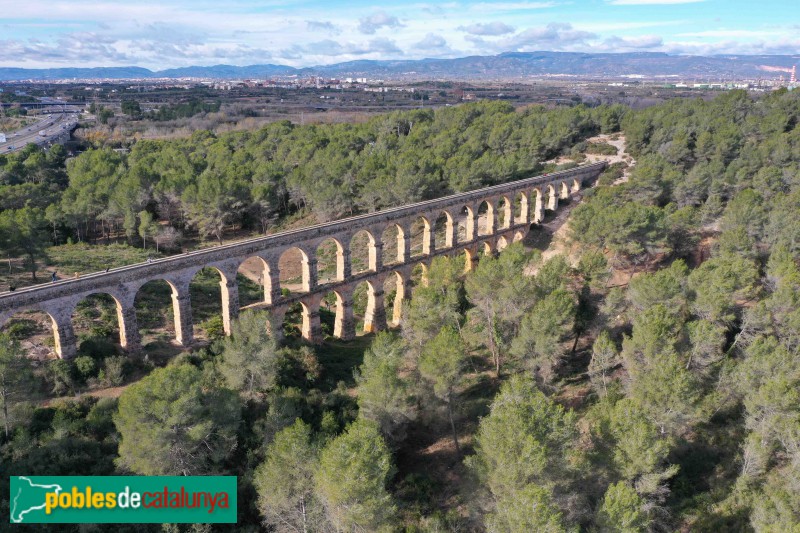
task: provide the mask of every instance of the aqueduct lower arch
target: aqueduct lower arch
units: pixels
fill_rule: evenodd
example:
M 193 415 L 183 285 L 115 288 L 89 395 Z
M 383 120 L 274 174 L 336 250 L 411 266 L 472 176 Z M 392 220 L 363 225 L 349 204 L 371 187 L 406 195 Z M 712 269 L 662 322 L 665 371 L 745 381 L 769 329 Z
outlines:
M 335 336 L 345 339 L 355 336 L 352 306 L 353 291 L 358 284 L 367 281 L 372 291 L 366 320 L 373 331 L 387 328 L 383 289 L 387 276 L 399 276 L 404 288 L 397 293 L 401 299 L 410 298 L 412 269 L 419 264 L 427 265 L 433 256 L 466 254 L 471 262 L 477 261 L 481 249 L 496 250 L 498 242 L 513 242 L 528 232 L 531 222 L 540 222 L 544 216 L 544 208 L 556 209 L 559 201 L 577 192 L 586 183 L 597 178 L 607 165 L 601 162 L 563 171 L 327 223 L 139 264 L 0 294 L 0 325 L 20 311 L 34 310 L 46 313 L 52 318 L 56 351 L 61 358 L 73 358 L 77 349 L 71 315 L 77 304 L 91 294 L 104 293 L 113 297 L 117 304 L 121 345 L 129 351 L 138 351 L 140 342 L 134 302 L 137 293 L 144 284 L 156 280 L 166 281 L 171 286 L 176 342 L 186 347 L 193 343 L 193 327 L 189 283 L 201 268 L 214 268 L 220 275 L 223 323 L 227 334 L 232 321 L 240 311 L 236 273 L 248 258 L 258 257 L 263 261 L 264 301 L 247 307 L 269 309 L 274 324 L 281 325 L 288 306 L 300 302 L 303 309 L 303 336 L 314 343 L 322 339 L 319 314 L 320 299 L 333 290 L 338 296 Z M 303 251 L 302 291 L 285 296 L 280 292 L 279 258 L 292 247 Z M 317 248 L 330 238 L 341 244 L 342 251 L 337 258 L 337 279 L 321 285 L 317 281 Z M 346 243 L 363 230 L 371 235 L 368 270 L 353 275 Z M 422 256 L 411 257 L 411 224 L 420 218 L 431 222 Z M 384 266 L 382 234 L 391 226 L 397 226 L 398 261 Z M 445 246 L 435 246 L 433 225 L 443 212 L 449 219 Z M 488 234 L 478 235 L 479 206 L 484 202 L 493 207 Z M 504 198 L 507 209 L 502 229 L 496 222 L 496 207 Z M 465 217 L 463 238 L 458 236 L 454 215 Z M 521 194 L 523 210 L 517 217 L 512 203 Z M 548 193 L 548 206 L 542 205 L 543 193 Z

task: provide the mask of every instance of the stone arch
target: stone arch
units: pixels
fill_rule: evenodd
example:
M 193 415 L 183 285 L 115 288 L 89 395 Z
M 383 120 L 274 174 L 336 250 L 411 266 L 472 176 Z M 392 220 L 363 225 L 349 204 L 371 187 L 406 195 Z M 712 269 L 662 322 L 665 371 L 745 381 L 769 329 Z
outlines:
M 27 356 L 39 360 L 47 359 L 52 352 L 61 357 L 58 348 L 58 326 L 53 315 L 44 310 L 36 308 L 37 309 L 21 310 L 0 317 L 0 333 L 7 335 L 19 343 Z
M 278 259 L 279 281 L 279 285 L 281 293 L 287 291 L 290 293 L 298 293 L 309 292 L 316 287 L 316 260 L 305 250 L 298 246 L 294 246 L 282 251 Z
M 157 345 L 166 340 L 154 332 L 162 330 L 179 344 L 183 346 L 189 346 L 193 341 L 193 331 L 190 298 L 188 284 L 180 287 L 172 281 L 167 279 L 151 279 L 140 285 L 135 291 L 133 304 L 140 330 L 140 335 L 146 348 L 152 344 Z M 169 310 L 160 315 L 154 311 L 159 310 L 164 311 L 166 307 L 171 308 L 171 319 Z
M 566 180 L 560 183 L 560 199 L 568 199 L 570 195 L 570 190 Z
M 98 291 L 83 295 L 75 303 L 70 312 L 70 320 L 73 331 L 78 337 L 88 332 L 90 337 L 109 337 L 109 340 L 117 341 L 120 346 L 129 350 L 139 350 L 139 334 L 136 322 L 136 316 L 132 306 L 123 303 L 117 295 L 104 291 Z
M 221 269 L 214 266 L 204 266 L 193 273 L 189 279 L 189 288 L 192 322 L 193 329 L 202 332 L 200 337 L 211 341 L 221 333 L 230 334 L 230 321 L 238 315 L 238 291 L 235 295 L 231 294 L 228 277 Z M 217 330 L 221 324 L 222 331 Z
M 431 224 L 427 217 L 423 216 L 419 216 L 410 224 L 411 254 L 411 258 L 428 255 L 434 250 L 430 247 L 433 243 L 433 237 Z
M 464 273 L 469 272 L 473 270 L 475 265 L 475 262 L 477 258 L 476 254 L 469 248 L 463 248 L 462 252 L 464 256 L 465 263 L 464 268 Z
M 332 290 L 324 294 L 320 300 L 320 317 L 321 327 L 324 334 L 330 334 L 334 337 L 344 340 L 350 340 L 355 336 L 352 297 L 344 291 Z M 331 321 L 329 315 L 333 315 Z
M 251 256 L 246 258 L 238 265 L 236 278 L 238 286 L 239 303 L 242 308 L 252 305 L 262 303 L 270 304 L 276 302 L 280 294 L 277 280 L 273 280 L 274 274 L 269 264 L 262 256 Z
M 485 240 L 479 244 L 478 253 L 479 257 L 490 257 L 494 256 L 495 250 L 492 244 L 489 240 Z
M 499 236 L 497 240 L 497 242 L 496 246 L 497 252 L 499 252 L 506 248 L 509 244 L 505 236 Z
M 492 202 L 485 200 L 479 204 L 477 212 L 477 232 L 476 236 L 482 236 L 494 234 L 496 227 L 496 221 L 495 210 Z
M 524 232 L 520 230 L 515 232 L 513 238 L 512 242 L 519 242 L 523 240 L 524 240 L 525 236 Z
M 547 209 L 552 211 L 556 210 L 558 206 L 559 200 L 557 189 L 557 184 L 547 184 Z
M 502 229 L 509 228 L 513 223 L 513 205 L 508 196 L 502 196 L 497 201 L 497 228 Z
M 383 282 L 383 289 L 385 300 L 385 305 L 387 312 L 387 321 L 393 326 L 399 326 L 401 321 L 402 316 L 403 302 L 409 297 L 406 294 L 406 282 L 401 273 L 397 271 L 393 271 L 387 275 Z
M 454 233 L 456 242 L 458 243 L 471 242 L 477 235 L 477 217 L 476 212 L 472 206 L 464 205 L 458 210 L 456 218 L 456 225 Z
M 544 211 L 545 201 L 543 193 L 541 189 L 536 188 L 531 191 L 531 198 L 533 198 L 533 205 L 532 222 L 537 223 L 541 223 L 544 219 Z
M 363 326 L 362 331 L 365 333 L 377 332 L 386 328 L 386 319 L 385 315 L 383 286 L 373 280 L 364 280 L 356 285 L 353 292 L 353 301 L 354 315 L 363 317 Z
M 432 241 L 430 245 L 431 250 L 435 250 L 448 249 L 453 247 L 456 241 L 456 237 L 454 229 L 454 221 L 452 215 L 446 210 L 442 210 L 434 221 L 433 226 Z
M 279 325 L 282 331 L 281 336 L 289 338 L 300 338 L 302 335 L 302 329 L 304 320 L 307 313 L 308 309 L 304 307 L 300 301 L 296 300 L 288 304 L 282 308 L 283 315 Z
M 520 191 L 515 196 L 515 207 L 514 214 L 515 212 L 514 220 L 515 224 L 528 224 L 530 220 L 530 211 L 528 194 L 524 191 Z
M 414 286 L 427 286 L 428 280 L 428 265 L 424 262 L 420 262 L 415 264 L 411 270 L 410 281 Z
M 572 182 L 571 193 L 576 193 L 580 191 L 582 187 L 582 184 L 580 179 L 578 178 L 574 178 Z
M 340 281 L 344 281 L 350 274 L 350 251 L 345 249 L 339 240 L 332 237 L 328 237 L 321 242 L 316 248 L 315 253 L 317 269 L 317 283 L 320 285 Z
M 407 233 L 400 224 L 393 223 L 386 226 L 381 233 L 381 242 L 383 246 L 383 251 L 382 264 L 386 265 L 397 264 L 401 264 L 410 259 L 410 240 L 407 235 Z
M 349 247 L 351 262 L 351 268 L 352 274 L 358 274 L 364 272 L 377 270 L 380 266 L 381 256 L 378 252 L 379 247 L 372 232 L 366 229 L 361 229 L 354 234 L 350 240 Z

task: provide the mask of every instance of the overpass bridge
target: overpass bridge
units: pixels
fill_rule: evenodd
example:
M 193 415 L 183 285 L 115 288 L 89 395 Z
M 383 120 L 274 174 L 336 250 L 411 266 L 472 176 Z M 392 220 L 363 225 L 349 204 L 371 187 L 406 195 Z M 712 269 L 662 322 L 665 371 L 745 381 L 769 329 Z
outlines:
M 310 342 L 320 342 L 322 338 L 319 311 L 322 298 L 332 292 L 337 297 L 334 336 L 346 340 L 354 337 L 353 293 L 359 284 L 367 282 L 368 300 L 364 324 L 365 331 L 375 331 L 387 328 L 387 315 L 384 303 L 384 281 L 396 282 L 396 295 L 390 321 L 395 325 L 400 322 L 402 302 L 410 297 L 412 270 L 419 264 L 426 270 L 435 256 L 464 256 L 466 270 L 472 269 L 481 251 L 493 253 L 511 242 L 523 239 L 533 223 L 542 221 L 546 210 L 557 210 L 559 200 L 568 198 L 598 176 L 606 166 L 605 161 L 571 169 L 340 220 L 157 260 L 0 294 L 0 327 L 16 313 L 33 310 L 46 313 L 52 321 L 56 353 L 63 358 L 73 358 L 77 350 L 72 318 L 76 306 L 86 297 L 97 294 L 109 294 L 116 303 L 121 346 L 132 353 L 140 350 L 140 337 L 134 305 L 135 298 L 142 286 L 150 281 L 163 280 L 171 287 L 176 343 L 189 347 L 194 339 L 189 283 L 202 268 L 211 267 L 220 274 L 223 325 L 227 335 L 231 330 L 231 322 L 240 312 L 237 278 L 239 267 L 248 259 L 257 258 L 263 281 L 263 301 L 247 307 L 269 310 L 273 334 L 280 335 L 285 315 L 290 306 L 299 303 L 302 309 L 302 336 Z M 302 291 L 282 296 L 279 263 L 282 254 L 298 249 L 302 258 Z M 326 283 L 318 282 L 317 248 L 330 239 L 337 245 L 336 278 Z M 355 235 L 367 233 L 368 269 L 354 274 L 351 261 Z M 424 228 L 421 254 L 412 255 L 411 226 L 421 221 Z M 397 240 L 397 252 L 393 260 L 384 262 L 384 233 L 390 230 Z M 436 241 L 435 223 L 443 217 L 446 223 L 443 242 Z
M 43 99 L 45 100 L 27 101 L 18 102 L 14 101 L 8 102 L 0 102 L 0 108 L 21 107 L 31 109 L 51 108 L 65 109 L 66 107 L 77 108 L 81 109 L 85 106 L 85 102 L 69 102 L 52 99 Z

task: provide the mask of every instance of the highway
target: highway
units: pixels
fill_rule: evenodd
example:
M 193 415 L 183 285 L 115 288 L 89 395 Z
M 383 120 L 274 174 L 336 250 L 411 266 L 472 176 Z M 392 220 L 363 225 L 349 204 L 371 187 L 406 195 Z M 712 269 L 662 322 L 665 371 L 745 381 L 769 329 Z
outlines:
M 74 127 L 77 122 L 77 118 L 72 114 L 58 112 L 48 115 L 40 121 L 23 129 L 12 132 L 6 133 L 6 143 L 0 143 L 0 155 L 21 150 L 29 143 L 34 143 L 40 145 L 45 145 L 62 135 L 68 130 Z M 45 131 L 45 136 L 40 135 L 40 131 Z

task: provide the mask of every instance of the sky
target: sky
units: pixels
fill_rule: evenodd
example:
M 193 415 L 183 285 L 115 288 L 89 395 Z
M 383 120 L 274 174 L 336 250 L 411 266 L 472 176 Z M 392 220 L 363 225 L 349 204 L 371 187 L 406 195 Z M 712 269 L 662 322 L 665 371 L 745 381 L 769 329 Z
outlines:
M 508 51 L 649 52 L 657 51 L 675 54 L 800 54 L 800 0 L 529 0 L 426 2 L 387 0 L 317 0 L 301 1 L 279 0 L 0 0 L 0 67 L 45 68 L 49 67 L 142 66 L 154 70 L 193 65 L 219 65 L 280 64 L 301 67 L 364 59 L 381 60 L 461 57 L 471 55 L 491 55 Z

